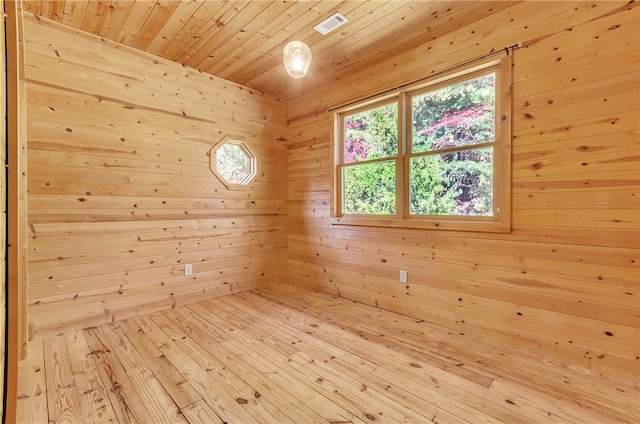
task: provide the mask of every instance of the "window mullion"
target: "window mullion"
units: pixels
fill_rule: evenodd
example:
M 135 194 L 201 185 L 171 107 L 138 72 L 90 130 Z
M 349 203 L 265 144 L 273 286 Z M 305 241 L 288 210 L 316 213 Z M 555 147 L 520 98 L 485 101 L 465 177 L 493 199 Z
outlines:
M 383 157 L 385 158 L 380 158 L 365 160 L 353 162 L 345 163 L 341 166 L 346 167 L 356 166 L 361 165 L 378 163 L 383 162 L 388 162 L 393 161 L 397 158 L 395 157 Z
M 447 153 L 461 151 L 477 149 L 494 146 L 497 143 L 494 141 L 489 142 L 474 144 L 449 148 L 445 149 L 433 150 L 428 150 L 423 152 L 419 152 L 414 154 L 409 154 L 406 156 L 412 157 L 416 157 Z
M 407 173 L 405 169 L 405 158 L 407 150 L 406 124 L 406 93 L 400 93 L 398 97 L 398 156 L 396 162 L 396 216 L 403 218 L 405 217 L 408 203 L 406 190 L 407 184 Z

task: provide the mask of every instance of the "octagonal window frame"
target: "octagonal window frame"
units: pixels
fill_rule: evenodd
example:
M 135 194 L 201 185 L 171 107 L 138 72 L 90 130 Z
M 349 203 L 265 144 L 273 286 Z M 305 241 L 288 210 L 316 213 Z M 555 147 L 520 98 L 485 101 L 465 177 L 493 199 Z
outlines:
M 242 137 L 231 135 L 226 135 L 209 150 L 209 169 L 220 181 L 228 190 L 239 190 L 248 188 L 248 184 L 254 180 L 258 173 L 258 156 Z M 218 158 L 217 151 L 227 144 L 239 147 L 243 152 L 247 158 L 248 174 L 241 182 L 232 182 L 228 181 L 218 168 Z

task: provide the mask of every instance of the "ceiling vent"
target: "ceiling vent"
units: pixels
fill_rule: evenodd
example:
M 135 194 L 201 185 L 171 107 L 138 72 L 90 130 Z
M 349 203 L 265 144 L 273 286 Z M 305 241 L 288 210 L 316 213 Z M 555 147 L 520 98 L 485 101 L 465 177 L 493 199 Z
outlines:
M 347 18 L 338 12 L 328 18 L 314 27 L 314 29 L 324 35 L 325 35 L 339 27 L 344 24 L 348 22 Z

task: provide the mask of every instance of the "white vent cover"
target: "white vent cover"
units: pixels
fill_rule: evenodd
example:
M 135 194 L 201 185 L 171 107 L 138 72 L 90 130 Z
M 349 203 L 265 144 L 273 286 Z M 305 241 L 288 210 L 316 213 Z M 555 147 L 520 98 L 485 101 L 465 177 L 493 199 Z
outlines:
M 340 13 L 338 12 L 328 18 L 314 27 L 314 29 L 324 35 L 325 35 L 344 24 L 348 22 L 348 19 Z

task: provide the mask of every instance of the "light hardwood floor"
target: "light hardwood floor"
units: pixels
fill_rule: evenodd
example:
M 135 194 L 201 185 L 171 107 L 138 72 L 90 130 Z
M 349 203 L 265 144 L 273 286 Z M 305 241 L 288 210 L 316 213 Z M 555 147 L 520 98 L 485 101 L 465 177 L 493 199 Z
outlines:
M 407 317 L 302 288 L 276 286 L 233 295 L 30 342 L 28 359 L 20 365 L 18 423 L 267 423 L 474 423 L 493 422 L 516 423 L 597 423 L 640 422 L 639 388 L 635 385 L 576 370 L 517 351 Z

